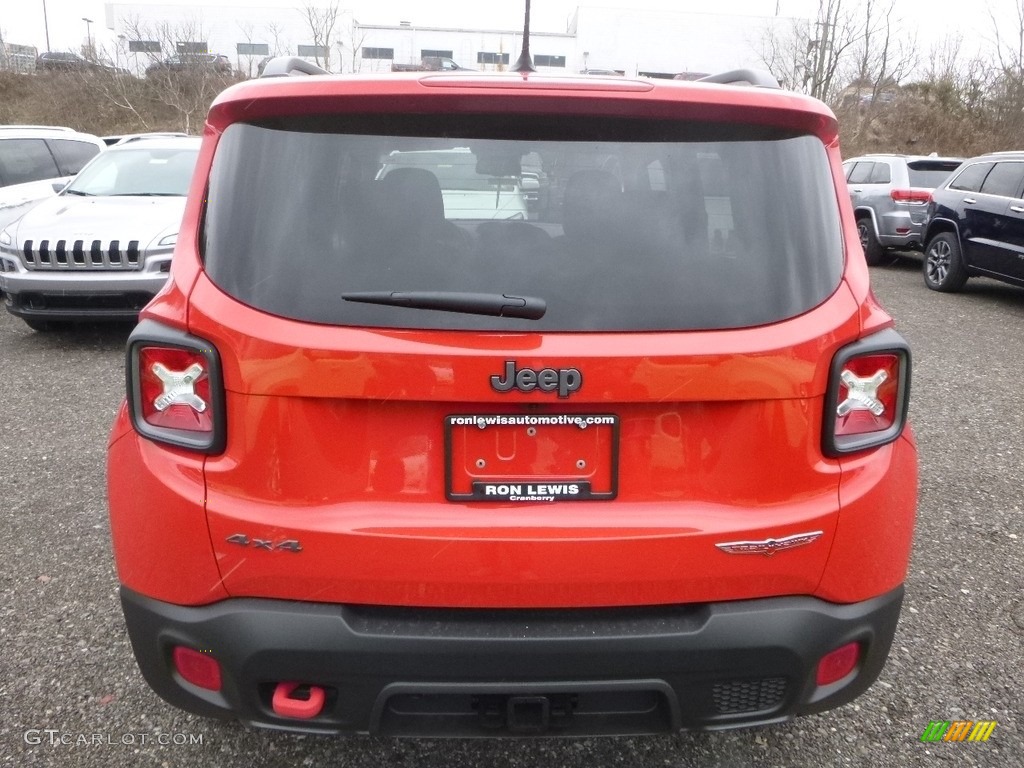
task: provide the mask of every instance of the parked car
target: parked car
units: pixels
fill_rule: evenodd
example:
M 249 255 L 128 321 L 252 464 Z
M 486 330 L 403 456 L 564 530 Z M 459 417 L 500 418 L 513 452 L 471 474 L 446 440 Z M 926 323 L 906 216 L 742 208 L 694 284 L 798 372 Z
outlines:
M 298 58 L 268 62 L 264 81 L 235 84 L 212 103 L 168 285 L 143 311 L 126 349 L 127 393 L 108 440 L 108 499 L 121 600 L 134 654 L 148 683 L 167 701 L 190 711 L 286 731 L 468 736 L 628 734 L 775 723 L 849 702 L 878 678 L 896 630 L 913 534 L 917 469 L 915 444 L 906 420 L 911 357 L 906 343 L 873 297 L 839 168 L 838 122 L 824 103 L 780 89 L 766 73 L 734 72 L 700 83 L 597 79 L 531 72 L 332 76 Z M 549 177 L 537 219 L 464 218 L 445 202 L 441 174 L 475 168 L 494 201 L 516 193 L 488 180 L 520 177 L 527 163 Z M 429 156 L 431 163 L 394 164 L 394 158 Z
M 104 143 L 96 136 L 78 132 L 66 127 L 14 125 L 0 126 L 0 228 L 17 218 L 37 202 L 53 195 L 75 174 L 104 148 Z
M 68 51 L 46 51 L 38 54 L 36 58 L 36 71 L 91 71 L 94 65 L 79 54 Z
M 199 138 L 146 139 L 108 148 L 87 165 L 56 197 L 42 202 L 0 233 L 0 288 L 6 295 L 6 308 L 35 330 L 49 330 L 54 322 L 89 320 L 134 320 L 142 306 L 165 285 L 188 189 L 200 144 Z
M 74 52 L 62 51 L 49 51 L 38 54 L 34 63 L 36 71 L 48 71 L 94 73 L 104 73 L 127 76 L 132 75 L 128 69 L 106 62 L 89 60 Z
M 869 265 L 878 265 L 887 249 L 922 250 L 923 244 L 921 228 L 923 223 L 930 192 L 950 175 L 962 162 L 962 158 L 889 154 L 873 154 L 849 159 L 843 163 L 851 200 L 854 207 L 860 241 Z
M 960 290 L 971 276 L 985 276 L 1024 287 L 1024 152 L 999 152 L 968 159 L 952 177 L 933 192 L 924 233 L 926 242 L 923 271 L 925 284 L 934 291 L 953 292 Z
M 163 60 L 152 63 L 146 69 L 146 75 L 151 77 L 161 73 L 198 72 L 209 72 L 219 74 L 231 74 L 233 70 L 230 60 L 225 54 L 196 54 L 175 54 Z
M 444 57 L 428 56 L 423 58 L 417 63 L 392 63 L 391 69 L 395 72 L 428 71 L 475 71 L 470 68 L 461 66 L 450 58 Z

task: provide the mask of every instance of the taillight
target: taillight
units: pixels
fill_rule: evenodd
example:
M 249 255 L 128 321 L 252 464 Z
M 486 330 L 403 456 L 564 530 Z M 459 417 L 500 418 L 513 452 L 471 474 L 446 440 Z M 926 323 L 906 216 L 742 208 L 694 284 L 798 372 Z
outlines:
M 144 346 L 139 349 L 139 372 L 141 396 L 140 402 L 142 419 L 153 426 L 206 433 L 213 431 L 210 384 L 210 377 L 206 357 L 195 351 L 159 346 Z
M 899 203 L 920 204 L 927 204 L 931 199 L 931 191 L 926 189 L 919 189 L 912 188 L 908 189 L 895 189 L 891 190 L 890 195 L 892 200 Z
M 827 455 L 836 456 L 879 446 L 895 440 L 903 431 L 909 398 L 910 366 L 909 347 L 900 335 L 891 329 L 843 348 L 836 355 L 831 368 L 824 423 L 823 450 Z
M 165 327 L 152 321 L 143 321 L 129 337 L 127 360 L 127 392 L 131 420 L 136 431 L 150 439 L 206 453 L 220 453 L 223 449 L 225 437 L 224 420 L 224 397 L 218 356 L 211 345 L 199 339 Z
M 839 436 L 870 433 L 888 429 L 893 425 L 897 416 L 896 409 L 899 391 L 901 356 L 894 354 L 856 356 L 845 362 L 840 373 L 835 421 L 835 434 Z

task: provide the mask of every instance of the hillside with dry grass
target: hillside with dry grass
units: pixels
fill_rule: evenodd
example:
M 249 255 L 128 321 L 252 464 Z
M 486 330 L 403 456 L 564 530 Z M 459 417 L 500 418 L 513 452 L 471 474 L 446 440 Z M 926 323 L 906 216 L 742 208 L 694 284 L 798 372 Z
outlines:
M 91 73 L 61 72 L 26 74 L 0 71 L 0 124 L 61 125 L 99 135 L 105 135 L 151 131 L 179 131 L 199 133 L 210 104 L 219 92 L 238 80 L 234 77 L 202 72 L 164 73 L 156 77 L 141 78 L 104 72 Z

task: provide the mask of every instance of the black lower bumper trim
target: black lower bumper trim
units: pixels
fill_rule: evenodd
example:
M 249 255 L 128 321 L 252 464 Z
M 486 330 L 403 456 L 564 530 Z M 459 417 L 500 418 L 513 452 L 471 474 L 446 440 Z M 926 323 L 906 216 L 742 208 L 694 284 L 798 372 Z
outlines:
M 6 295 L 6 306 L 10 314 L 25 319 L 64 321 L 113 321 L 136 320 L 140 311 L 153 298 L 152 294 L 137 292 L 110 294 L 46 294 L 31 292 Z
M 148 683 L 169 703 L 202 715 L 238 719 L 260 727 L 322 733 L 372 733 L 403 736 L 578 735 L 668 732 L 684 728 L 718 729 L 774 722 L 844 704 L 863 692 L 879 675 L 896 630 L 903 589 L 857 604 L 838 605 L 807 597 L 785 597 L 688 606 L 581 610 L 445 610 L 334 605 L 244 598 L 196 608 L 157 602 L 122 587 L 122 602 L 135 656 Z M 327 690 L 324 709 L 310 720 L 291 719 L 274 714 L 271 701 L 276 684 L 287 680 L 315 685 Z M 171 653 L 178 644 L 208 653 L 221 664 L 223 684 L 215 693 L 184 681 L 173 668 Z M 826 687 L 816 686 L 816 668 L 821 656 L 855 640 L 863 649 L 856 671 Z

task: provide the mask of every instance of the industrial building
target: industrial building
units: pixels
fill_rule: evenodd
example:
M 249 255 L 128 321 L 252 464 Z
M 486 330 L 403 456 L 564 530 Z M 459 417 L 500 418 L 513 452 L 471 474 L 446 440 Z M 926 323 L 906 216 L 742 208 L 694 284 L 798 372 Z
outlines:
M 286 9 L 255 6 L 243 8 L 211 5 L 147 5 L 128 3 L 107 3 L 105 21 L 116 42 L 106 54 L 119 65 L 141 73 L 150 62 L 179 53 L 223 53 L 241 73 L 254 74 L 265 56 L 298 55 L 335 72 L 373 72 L 390 70 L 393 63 L 412 64 L 427 56 L 449 57 L 465 68 L 500 71 L 516 60 L 522 43 L 522 29 L 481 29 L 421 26 L 406 21 L 396 25 L 363 23 L 350 11 L 328 3 Z M 579 5 L 563 33 L 531 29 L 531 52 L 538 70 L 572 72 L 595 69 L 612 70 L 631 76 L 671 77 L 681 72 L 713 72 L 751 66 L 763 66 L 761 53 L 767 35 L 786 36 L 797 24 L 809 24 L 811 20 L 777 16 L 741 16 L 679 11 L 660 11 Z

